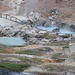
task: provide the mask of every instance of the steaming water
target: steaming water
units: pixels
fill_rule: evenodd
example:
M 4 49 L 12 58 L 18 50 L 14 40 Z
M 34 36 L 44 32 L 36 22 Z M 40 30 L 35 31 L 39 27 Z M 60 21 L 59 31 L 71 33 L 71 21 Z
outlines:
M 64 28 L 66 29 L 60 29 L 60 32 L 57 32 L 61 35 L 68 34 L 73 34 L 71 35 L 75 36 L 75 32 L 69 31 L 71 30 Z M 51 30 L 58 28 L 54 26 L 48 27 L 39 26 L 38 28 L 41 29 L 49 31 L 53 31 Z
M 37 9 L 38 7 L 37 3 L 38 5 L 38 0 L 28 0 L 19 10 L 19 11 L 18 15 L 24 15 L 26 12 L 27 14 L 30 13 L 32 11 Z
M 48 27 L 40 26 L 37 28 L 49 31 L 53 31 L 51 30 L 56 29 L 56 27 L 54 26 Z
M 59 35 L 60 33 L 60 35 L 63 34 L 71 34 L 75 36 L 75 32 L 73 32 L 67 29 L 60 29 Z
M 0 44 L 11 45 L 24 45 L 25 43 L 25 41 L 19 37 L 0 37 Z

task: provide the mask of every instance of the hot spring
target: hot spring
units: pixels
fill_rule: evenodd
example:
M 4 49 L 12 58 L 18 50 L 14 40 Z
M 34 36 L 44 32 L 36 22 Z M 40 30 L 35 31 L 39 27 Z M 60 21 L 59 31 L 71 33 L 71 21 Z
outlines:
M 60 28 L 60 29 L 59 33 L 58 31 L 59 35 L 72 34 L 74 36 L 75 36 L 75 32 L 72 32 L 71 30 L 64 28 Z M 43 30 L 52 31 L 52 30 L 58 28 L 55 26 L 48 27 L 40 26 L 38 28 Z M 55 33 L 56 33 L 56 32 L 55 31 Z

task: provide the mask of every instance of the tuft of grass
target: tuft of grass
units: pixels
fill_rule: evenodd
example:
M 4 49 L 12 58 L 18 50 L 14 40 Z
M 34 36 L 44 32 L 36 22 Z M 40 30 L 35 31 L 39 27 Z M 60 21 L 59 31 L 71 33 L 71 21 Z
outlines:
M 6 69 L 12 71 L 19 72 L 22 68 L 26 68 L 30 67 L 30 64 L 26 64 L 22 65 L 10 63 L 0 63 L 0 68 Z
M 37 54 L 29 51 L 31 50 L 25 50 L 17 52 L 19 54 L 24 54 L 31 55 L 35 55 Z
M 8 51 L 4 49 L 0 49 L 0 53 L 8 53 Z

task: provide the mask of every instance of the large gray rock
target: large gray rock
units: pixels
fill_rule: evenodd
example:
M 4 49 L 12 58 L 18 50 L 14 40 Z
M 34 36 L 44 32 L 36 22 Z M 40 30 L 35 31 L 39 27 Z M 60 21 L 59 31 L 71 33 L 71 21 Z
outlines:
M 37 25 L 35 26 L 44 26 L 46 22 L 45 20 L 39 20 L 33 24 Z
M 50 27 L 52 22 L 48 19 L 47 19 L 45 24 L 43 25 L 46 27 Z

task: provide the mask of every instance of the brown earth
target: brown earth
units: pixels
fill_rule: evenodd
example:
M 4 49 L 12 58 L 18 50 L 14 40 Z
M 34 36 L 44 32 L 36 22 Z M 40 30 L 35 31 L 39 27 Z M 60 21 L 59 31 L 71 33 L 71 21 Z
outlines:
M 10 10 L 10 8 L 8 6 L 1 3 L 0 4 L 0 13 Z
M 59 63 L 59 61 L 54 59 L 50 60 L 46 59 L 47 60 L 43 59 L 39 59 L 41 60 L 45 63 L 43 64 L 54 63 Z
M 60 47 L 56 46 L 49 46 L 37 45 L 27 45 L 29 46 L 19 47 L 11 48 L 5 49 L 8 51 L 14 53 L 22 50 L 26 50 L 31 49 L 43 47 L 49 47 L 54 50 L 57 51 L 61 50 L 60 49 Z

